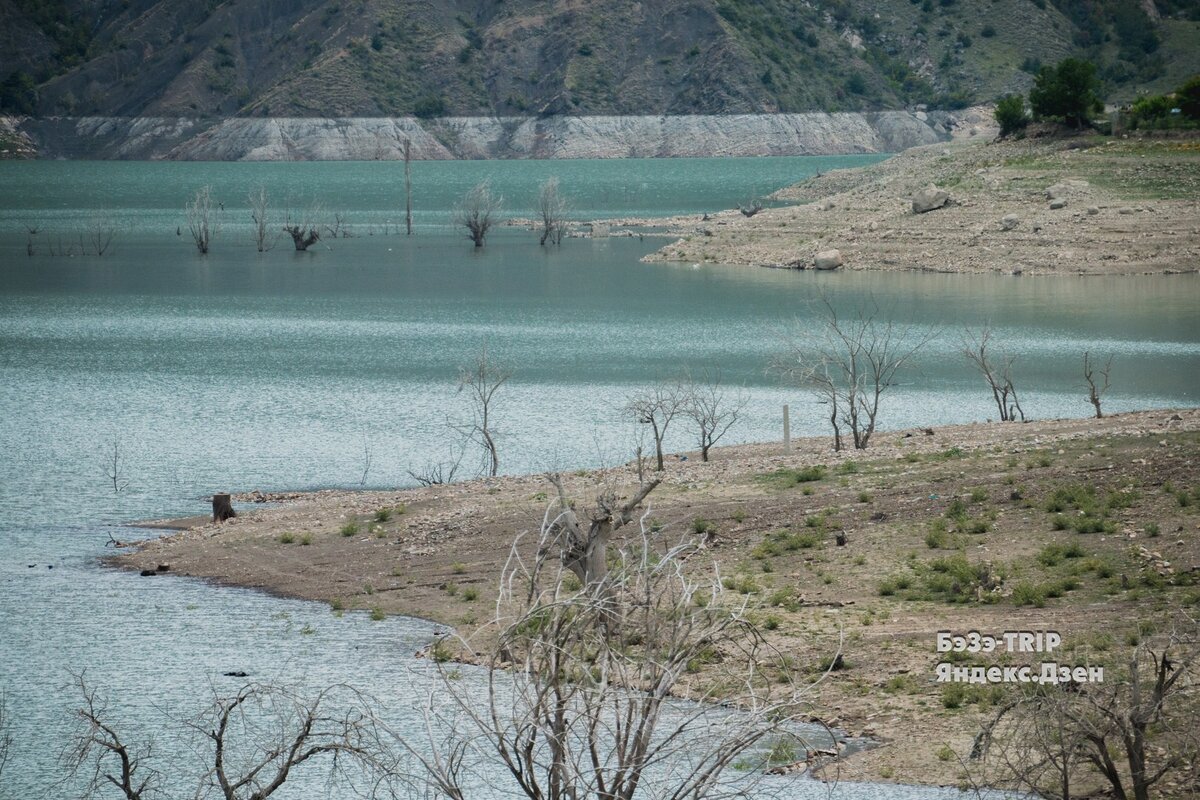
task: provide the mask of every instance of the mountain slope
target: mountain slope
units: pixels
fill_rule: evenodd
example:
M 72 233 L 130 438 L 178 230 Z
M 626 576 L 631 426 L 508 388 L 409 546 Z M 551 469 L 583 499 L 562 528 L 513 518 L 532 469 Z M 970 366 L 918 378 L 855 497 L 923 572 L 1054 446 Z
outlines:
M 1036 64 L 1080 52 L 1102 61 L 1117 96 L 1200 70 L 1198 9 L 1184 0 L 827 0 L 804 3 L 784 0 L 448 0 L 0 0 L 0 76 L 6 76 L 0 107 L 28 115 L 221 116 L 331 116 L 746 113 L 893 108 L 920 103 L 956 107 L 1028 87 Z

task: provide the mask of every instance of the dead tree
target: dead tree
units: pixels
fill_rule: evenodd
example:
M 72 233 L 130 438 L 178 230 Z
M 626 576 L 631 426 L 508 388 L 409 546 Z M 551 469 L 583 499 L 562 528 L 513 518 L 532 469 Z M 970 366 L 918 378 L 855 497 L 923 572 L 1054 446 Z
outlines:
M 607 489 L 597 496 L 594 508 L 587 512 L 586 530 L 567 495 L 559 474 L 550 474 L 549 479 L 557 491 L 558 499 L 552 520 L 546 529 L 546 537 L 541 546 L 554 548 L 559 556 L 563 566 L 573 572 L 584 586 L 592 586 L 603 582 L 608 575 L 607 552 L 614 532 L 630 522 L 635 511 L 660 483 L 661 478 L 642 484 L 636 493 L 627 501 L 622 504 L 615 489 Z
M 0 778 L 2 778 L 5 768 L 7 764 L 14 740 L 10 728 L 10 720 L 8 711 L 6 695 L 0 691 Z
M 404 171 L 405 179 L 405 211 L 406 235 L 412 236 L 412 196 L 411 173 L 411 140 L 405 137 L 403 145 Z
M 331 239 L 344 238 L 350 238 L 352 234 L 349 226 L 346 222 L 346 212 L 333 212 L 333 220 L 332 224 L 325 224 L 325 228 Z
M 878 320 L 879 310 L 873 303 L 858 306 L 851 316 L 842 318 L 828 297 L 823 297 L 820 318 L 815 329 L 798 334 L 789 344 L 788 353 L 774 360 L 773 369 L 813 390 L 820 402 L 827 405 L 834 436 L 834 450 L 843 450 L 842 427 L 848 428 L 855 449 L 866 449 L 877 424 L 883 393 L 894 384 L 896 374 L 936 335 L 932 331 L 923 333 L 896 327 L 893 322 Z
M 260 185 L 249 193 L 248 198 L 251 210 L 251 217 L 254 224 L 253 235 L 257 251 L 261 253 L 268 251 L 274 247 L 275 241 L 275 236 L 271 234 L 269 199 L 265 186 Z
M 1081 687 L 1043 686 L 1021 695 L 1001 708 L 977 738 L 976 752 L 995 763 L 1000 778 L 1011 785 L 1059 800 L 1096 796 L 1102 788 L 1121 800 L 1149 800 L 1156 785 L 1165 779 L 1179 786 L 1196 786 L 1200 776 L 1200 733 L 1194 724 L 1200 709 L 1200 687 L 1196 679 L 1197 640 L 1192 637 L 1173 636 L 1157 645 L 1145 641 L 1134 648 L 1123 671 L 1106 669 L 1103 683 L 1089 683 Z
M 394 761 L 386 755 L 369 700 L 346 686 L 331 686 L 308 699 L 278 685 L 249 683 L 231 697 L 216 697 L 209 709 L 196 720 L 185 723 L 209 745 L 201 766 L 205 772 L 196 790 L 195 797 L 219 797 L 225 800 L 265 800 L 279 790 L 296 771 L 325 763 L 331 780 L 349 777 L 350 766 L 363 766 L 387 777 Z M 111 783 L 126 800 L 149 800 L 166 775 L 150 766 L 152 749 L 148 746 L 134 747 L 123 741 L 115 725 L 108 720 L 105 705 L 79 675 L 77 682 L 84 701 L 76 713 L 80 725 L 72 745 L 63 757 L 70 775 L 85 774 L 84 798 L 100 797 L 102 787 Z M 341 706 L 339 711 L 327 711 L 327 706 Z M 182 771 L 181 765 L 172 764 L 171 771 Z
M 962 352 L 983 376 L 992 392 L 994 400 L 997 406 L 1001 421 L 1026 421 L 1012 378 L 1012 367 L 1016 356 L 1000 353 L 998 363 L 989 349 L 992 338 L 991 326 L 985 326 L 977 337 L 971 330 L 967 330 Z
M 467 774 L 459 753 L 480 753 L 497 794 L 540 800 L 569 800 L 582 798 L 686 800 L 753 796 L 764 770 L 731 770 L 782 739 L 801 752 L 829 744 L 803 742 L 790 730 L 803 710 L 807 687 L 796 683 L 787 658 L 767 642 L 746 612 L 746 598 L 726 595 L 716 570 L 697 567 L 704 547 L 693 538 L 671 543 L 650 533 L 645 523 L 611 547 L 608 570 L 583 586 L 563 578 L 577 573 L 578 545 L 567 533 L 570 502 L 560 494 L 559 503 L 547 513 L 532 560 L 517 540 L 502 575 L 495 617 L 487 626 L 487 637 L 496 644 L 482 657 L 487 676 L 485 697 L 442 667 L 426 708 L 429 739 L 445 757 L 427 755 L 428 749 L 405 745 L 424 768 L 431 788 L 450 798 L 473 797 L 470 785 L 479 766 Z M 608 506 L 613 521 L 627 518 L 634 499 Z M 622 625 L 616 630 L 606 624 L 616 606 Z M 696 669 L 706 673 L 700 681 L 690 676 Z
M 654 441 L 656 460 L 656 471 L 664 471 L 663 441 L 671 423 L 684 408 L 687 398 L 683 386 L 678 382 L 672 383 L 660 383 L 653 387 L 641 390 L 628 398 L 624 410 L 628 413 L 640 424 L 650 426 Z
M 207 185 L 197 190 L 191 201 L 185 204 L 185 211 L 188 227 L 198 252 L 203 255 L 209 252 L 212 240 L 218 232 L 220 227 L 220 204 L 215 204 L 212 196 L 211 187 Z
M 475 247 L 483 247 L 488 233 L 494 224 L 502 209 L 502 196 L 493 193 L 489 182 L 485 181 L 478 184 L 469 191 L 455 209 L 453 218 L 455 226 L 464 227 L 468 230 L 467 236 L 473 241 Z
M 1083 357 L 1083 374 L 1089 390 L 1089 401 L 1095 409 L 1095 418 L 1099 419 L 1103 417 L 1101 406 L 1102 397 L 1110 387 L 1110 372 L 1113 355 L 1109 356 L 1101 370 L 1097 371 L 1094 365 L 1090 361 L 1089 354 L 1086 350 Z M 1102 381 L 1097 382 L 1097 374 Z
M 539 243 L 544 246 L 548 242 L 556 245 L 560 245 L 566 229 L 566 215 L 569 209 L 569 205 L 559 190 L 559 185 L 557 177 L 550 177 L 541 185 L 539 193 L 538 210 L 542 225 L 542 232 Z
M 83 798 L 101 797 L 101 788 L 109 784 L 115 787 L 126 800 L 143 800 L 151 795 L 162 776 L 155 770 L 145 765 L 150 753 L 150 746 L 132 748 L 125 743 L 114 726 L 106 720 L 107 710 L 105 704 L 87 684 L 83 675 L 75 675 L 75 682 L 82 696 L 82 705 L 74 712 L 78 725 L 71 744 L 63 753 L 62 762 L 68 776 L 84 775 Z
M 512 371 L 506 367 L 492 363 L 484 345 L 472 364 L 459 367 L 459 393 L 466 392 L 471 406 L 472 421 L 468 423 L 453 426 L 468 439 L 482 448 L 484 455 L 483 472 L 491 477 L 497 475 L 499 462 L 493 415 L 496 392 L 511 378 Z
M 292 237 L 296 252 L 303 252 L 320 240 L 319 226 L 315 219 L 319 216 L 319 206 L 314 204 L 303 212 L 288 210 L 283 230 Z
M 745 203 L 739 205 L 739 210 L 742 215 L 747 218 L 752 217 L 763 210 L 764 206 L 762 199 L 758 197 L 753 197 Z
M 228 493 L 217 493 L 212 496 L 213 522 L 220 523 L 237 516 L 236 510 L 232 507 L 231 495 Z
M 119 227 L 115 217 L 106 210 L 100 210 L 91 215 L 89 223 L 87 234 L 91 250 L 98 256 L 102 256 L 109 250 L 116 235 Z
M 707 372 L 700 383 L 689 377 L 683 388 L 684 397 L 681 411 L 697 426 L 698 440 L 702 461 L 708 462 L 710 450 L 739 420 L 747 402 L 746 397 L 742 394 L 730 396 L 722 386 L 719 371 L 710 376 Z
M 219 697 L 192 727 L 206 738 L 211 748 L 207 763 L 211 766 L 200 791 L 216 791 L 223 800 L 265 800 L 282 787 L 296 769 L 324 761 L 333 777 L 344 774 L 350 764 L 383 764 L 373 713 L 365 697 L 346 686 L 331 686 L 309 699 L 274 684 L 248 684 L 231 697 Z M 326 705 L 344 705 L 344 710 L 329 712 Z
M 114 493 L 119 493 L 128 488 L 129 482 L 126 472 L 126 464 L 120 441 L 114 440 L 104 454 L 104 473 L 111 483 Z
M 40 226 L 30 224 L 26 223 L 24 226 L 27 234 L 26 247 L 27 256 L 31 257 L 36 254 L 36 242 L 35 238 L 40 231 Z

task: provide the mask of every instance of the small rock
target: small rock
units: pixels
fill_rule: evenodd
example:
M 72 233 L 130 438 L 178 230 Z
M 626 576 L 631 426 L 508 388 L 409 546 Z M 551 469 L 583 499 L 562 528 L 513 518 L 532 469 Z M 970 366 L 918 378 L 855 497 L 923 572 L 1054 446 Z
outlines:
M 1099 214 L 1099 208 L 1094 206 L 1089 206 L 1086 213 L 1090 216 L 1094 216 Z
M 818 270 L 834 270 L 843 265 L 842 255 L 838 249 L 832 249 L 818 252 L 814 259 L 814 267 Z
M 1130 215 L 1134 213 L 1134 209 L 1130 207 L 1120 207 L 1117 213 L 1120 215 Z
M 1065 199 L 1055 199 L 1050 202 L 1049 207 L 1052 210 L 1057 210 L 1062 209 L 1066 207 L 1067 203 Z
M 1003 217 L 1001 221 L 1001 229 L 1004 231 L 1010 231 L 1016 228 L 1020 222 L 1019 217 L 1015 214 L 1008 214 Z
M 912 196 L 912 209 L 914 214 L 922 214 L 945 206 L 950 200 L 949 193 L 933 184 L 930 184 Z

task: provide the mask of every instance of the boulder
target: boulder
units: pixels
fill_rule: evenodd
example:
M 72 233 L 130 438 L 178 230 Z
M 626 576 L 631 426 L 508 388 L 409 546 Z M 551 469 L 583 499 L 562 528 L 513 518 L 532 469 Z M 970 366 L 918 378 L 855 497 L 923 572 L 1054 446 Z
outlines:
M 818 270 L 833 270 L 839 268 L 843 263 L 842 255 L 838 249 L 832 249 L 818 252 L 814 259 L 814 267 Z
M 1003 217 L 1001 221 L 1001 229 L 1004 231 L 1010 231 L 1015 229 L 1018 225 L 1020 221 L 1018 216 L 1015 214 L 1008 214 Z
M 1089 185 L 1088 181 L 1076 179 L 1068 179 L 1052 185 L 1045 190 L 1045 195 L 1048 200 L 1053 200 L 1065 197 L 1070 194 L 1088 189 Z
M 912 198 L 912 209 L 914 214 L 922 214 L 945 206 L 950 200 L 949 193 L 933 184 L 929 185 L 918 191 Z

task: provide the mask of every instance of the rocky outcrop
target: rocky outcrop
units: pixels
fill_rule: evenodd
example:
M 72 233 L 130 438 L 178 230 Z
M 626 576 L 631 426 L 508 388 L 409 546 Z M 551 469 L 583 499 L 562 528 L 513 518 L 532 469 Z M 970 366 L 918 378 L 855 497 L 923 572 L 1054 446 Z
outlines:
M 222 120 L 98 117 L 34 119 L 24 121 L 20 128 L 37 144 L 40 157 L 58 158 L 262 161 L 306 160 L 392 160 L 400 158 L 405 138 L 412 142 L 414 159 L 685 157 L 822 155 L 893 152 L 945 140 L 958 121 L 946 113 L 913 114 L 893 111 L 868 113 L 814 113 L 759 115 L 610 116 L 525 118 L 464 117 L 421 120 L 410 118 L 234 118 Z

